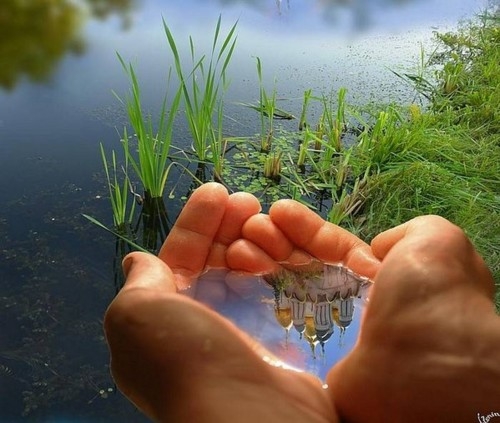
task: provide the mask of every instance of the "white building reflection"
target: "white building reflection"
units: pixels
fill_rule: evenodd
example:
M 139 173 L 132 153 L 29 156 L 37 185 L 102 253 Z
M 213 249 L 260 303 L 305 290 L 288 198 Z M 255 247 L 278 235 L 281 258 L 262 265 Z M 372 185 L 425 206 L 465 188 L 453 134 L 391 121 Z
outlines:
M 275 295 L 275 316 L 278 322 L 287 332 L 292 329 L 299 333 L 301 338 L 308 342 L 315 357 L 318 344 L 324 352 L 324 347 L 335 331 L 335 326 L 343 333 L 352 322 L 355 309 L 354 302 L 355 298 L 359 298 L 371 282 L 368 278 L 357 275 L 344 266 L 324 264 L 320 270 L 292 272 L 285 270 L 278 274 L 268 275 L 264 277 L 267 283 L 273 287 Z

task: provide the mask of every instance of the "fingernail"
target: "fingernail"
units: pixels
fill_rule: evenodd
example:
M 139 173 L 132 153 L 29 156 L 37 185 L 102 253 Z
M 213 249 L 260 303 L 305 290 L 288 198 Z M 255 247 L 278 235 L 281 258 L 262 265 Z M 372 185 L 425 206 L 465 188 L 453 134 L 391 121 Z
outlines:
M 122 269 L 125 276 L 126 277 L 127 277 L 134 260 L 132 255 L 129 254 L 123 259 L 122 264 Z

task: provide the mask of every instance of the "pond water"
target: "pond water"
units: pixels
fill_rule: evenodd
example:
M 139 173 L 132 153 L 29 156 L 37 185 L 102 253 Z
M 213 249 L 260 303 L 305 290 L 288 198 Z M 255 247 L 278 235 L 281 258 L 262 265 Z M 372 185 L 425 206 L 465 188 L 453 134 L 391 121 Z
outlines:
M 414 91 L 393 76 L 390 69 L 407 69 L 416 66 L 421 44 L 429 46 L 433 29 L 444 30 L 485 7 L 485 1 L 444 0 L 316 1 L 285 0 L 164 2 L 157 0 L 19 2 L 5 0 L 0 7 L 0 422 L 34 421 L 39 422 L 136 422 L 147 421 L 116 391 L 109 373 L 107 351 L 101 327 L 103 313 L 122 282 L 118 263 L 127 247 L 81 217 L 83 212 L 96 217 L 109 226 L 112 221 L 99 151 L 99 141 L 108 149 L 118 148 L 121 129 L 128 119 L 112 91 L 124 96 L 129 84 L 115 53 L 136 65 L 147 110 L 158 109 L 170 58 L 161 20 L 165 19 L 186 55 L 190 33 L 202 51 L 221 12 L 225 28 L 238 20 L 238 42 L 230 68 L 231 83 L 226 100 L 226 133 L 237 136 L 257 133 L 259 123 L 255 112 L 238 104 L 258 100 L 257 56 L 262 59 L 264 82 L 271 90 L 275 85 L 281 106 L 298 116 L 304 90 L 311 88 L 318 94 L 335 92 L 341 87 L 348 88 L 348 101 L 357 104 L 395 101 L 408 104 L 414 101 Z M 186 177 L 179 182 L 174 178 L 166 191 L 175 191 L 167 204 L 163 229 L 164 236 L 194 184 Z M 325 362 L 321 346 L 313 351 L 295 329 L 280 328 L 275 341 L 316 355 L 316 364 Z M 345 352 L 355 339 L 358 324 L 354 319 L 347 331 L 335 330 L 326 346 L 340 344 Z M 175 136 L 181 146 L 188 147 L 190 142 L 185 125 L 178 123 Z M 264 302 L 267 320 L 274 319 L 274 303 Z

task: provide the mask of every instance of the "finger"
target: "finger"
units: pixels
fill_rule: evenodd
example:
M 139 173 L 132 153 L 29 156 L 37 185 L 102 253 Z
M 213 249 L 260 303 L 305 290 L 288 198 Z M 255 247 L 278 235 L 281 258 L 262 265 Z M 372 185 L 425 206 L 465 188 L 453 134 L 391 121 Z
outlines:
M 252 216 L 260 212 L 261 206 L 255 196 L 247 193 L 238 192 L 230 195 L 226 207 L 221 223 L 217 232 L 206 263 L 207 267 L 218 268 L 227 268 L 226 257 L 226 249 L 231 243 L 241 237 L 242 229 L 243 224 Z
M 179 216 L 174 226 L 170 232 L 160 251 L 159 256 L 172 270 L 175 274 L 179 275 L 178 281 L 187 285 L 205 269 L 206 261 L 215 236 L 219 228 L 225 212 L 229 197 L 227 191 L 222 185 L 214 183 L 207 183 L 194 191 Z
M 372 239 L 371 244 L 372 252 L 378 259 L 382 260 L 387 254 L 394 245 L 402 239 L 404 238 L 407 232 L 410 222 L 405 222 L 405 223 L 385 231 L 379 234 Z
M 432 416 L 438 405 L 451 396 L 438 396 L 448 391 L 459 373 L 473 379 L 481 370 L 472 364 L 478 362 L 478 352 L 471 345 L 481 344 L 489 335 L 483 336 L 477 332 L 491 327 L 489 322 L 497 321 L 492 300 L 493 280 L 490 273 L 462 230 L 439 216 L 422 216 L 381 234 L 372 241 L 374 252 L 383 261 L 370 292 L 370 300 L 366 308 L 358 341 L 353 351 L 330 371 L 327 380 L 340 413 L 357 421 L 388 421 L 386 398 L 399 398 L 390 409 L 407 418 L 409 410 L 417 410 L 424 415 Z M 352 400 L 354 392 L 365 392 L 368 407 L 360 408 L 357 402 Z M 442 410 L 448 410 L 458 403 L 455 397 Z M 399 394 L 413 389 L 417 395 L 406 395 L 407 401 Z M 458 389 L 460 401 L 471 396 Z M 387 372 L 394 374 L 388 383 Z M 415 400 L 424 403 L 415 407 Z M 419 417 L 415 417 L 414 421 L 425 421 Z M 402 417 L 389 419 L 400 421 Z M 414 373 L 408 376 L 407 370 Z
M 425 267 L 428 274 L 436 275 L 447 274 L 453 271 L 462 276 L 455 278 L 455 282 L 461 280 L 479 286 L 489 296 L 493 296 L 494 286 L 490 271 L 465 234 L 462 229 L 442 217 L 429 215 L 415 218 L 399 226 L 382 233 L 373 239 L 371 245 L 374 254 L 385 261 L 397 261 L 407 256 L 409 262 L 406 266 L 416 266 Z M 464 278 L 463 275 L 474 275 L 474 277 Z
M 269 216 L 265 214 L 256 214 L 247 220 L 247 221 L 243 227 L 242 233 L 243 237 L 257 245 L 265 246 L 267 254 L 275 260 L 281 262 L 288 259 L 294 249 L 293 245 L 278 227 L 274 224 Z
M 403 239 L 406 238 L 412 241 L 424 239 L 435 239 L 436 243 L 440 244 L 448 234 L 462 231 L 460 229 L 447 220 L 441 217 L 432 215 L 418 217 L 386 231 L 378 235 L 372 240 L 371 245 L 372 250 L 376 257 L 382 259 L 386 256 L 393 246 Z M 460 246 L 456 244 L 451 247 L 456 248 Z
M 248 240 L 240 239 L 235 242 L 228 247 L 226 255 L 227 263 L 230 269 L 255 274 L 263 274 L 272 273 L 279 270 L 280 268 L 279 264 L 262 249 Z
M 151 254 L 139 252 L 134 252 L 127 255 L 124 259 L 122 264 L 126 279 L 124 286 L 117 296 L 130 291 L 146 289 L 150 291 L 171 292 L 176 292 L 176 287 L 174 280 L 174 275 L 168 266 L 161 260 Z
M 302 204 L 292 200 L 281 200 L 273 204 L 269 212 L 270 219 L 296 247 L 305 251 L 323 262 L 335 263 L 341 262 L 357 273 L 370 277 L 374 277 L 380 265 L 379 261 L 374 257 L 369 246 L 350 232 L 328 222 Z M 262 240 L 256 244 L 267 252 L 271 247 Z

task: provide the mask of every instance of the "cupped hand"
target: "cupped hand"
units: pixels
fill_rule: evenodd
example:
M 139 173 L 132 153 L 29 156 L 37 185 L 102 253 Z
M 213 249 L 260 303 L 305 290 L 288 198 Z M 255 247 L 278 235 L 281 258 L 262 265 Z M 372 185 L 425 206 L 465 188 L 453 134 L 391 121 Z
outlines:
M 383 233 L 372 241 L 372 250 L 382 263 L 370 295 L 370 301 L 363 318 L 360 336 L 354 350 L 329 373 L 327 382 L 339 414 L 347 422 L 473 422 L 493 412 L 500 412 L 500 318 L 495 314 L 493 303 L 493 280 L 487 268 L 461 229 L 439 217 L 426 215 Z
M 373 240 L 371 247 L 292 201 L 284 200 L 273 205 L 268 216 L 256 215 L 249 218 L 242 229 L 244 239 L 231 244 L 227 254 L 230 265 L 258 271 L 276 261 L 290 263 L 307 261 L 310 256 L 329 262 L 342 262 L 358 273 L 375 279 L 363 319 L 359 339 L 353 351 L 331 370 L 327 378 L 329 394 L 342 421 L 349 422 L 470 422 L 500 411 L 500 319 L 495 313 L 492 299 L 494 287 L 490 272 L 461 229 L 442 218 L 435 216 L 420 217 L 381 234 Z
M 260 209 L 256 198 L 243 194 L 229 195 L 221 185 L 207 184 L 195 191 L 183 210 L 157 258 L 149 254 L 133 253 L 124 260 L 126 283 L 107 311 L 105 318 L 105 331 L 111 354 L 111 367 L 114 378 L 120 390 L 145 413 L 155 421 L 182 422 L 254 422 L 259 421 L 316 422 L 336 422 L 337 418 L 330 398 L 318 379 L 309 374 L 284 369 L 281 363 L 248 336 L 227 320 L 210 309 L 186 296 L 178 294 L 178 290 L 186 287 L 207 267 L 227 267 L 228 247 L 241 237 L 242 228 L 249 217 L 257 214 Z

